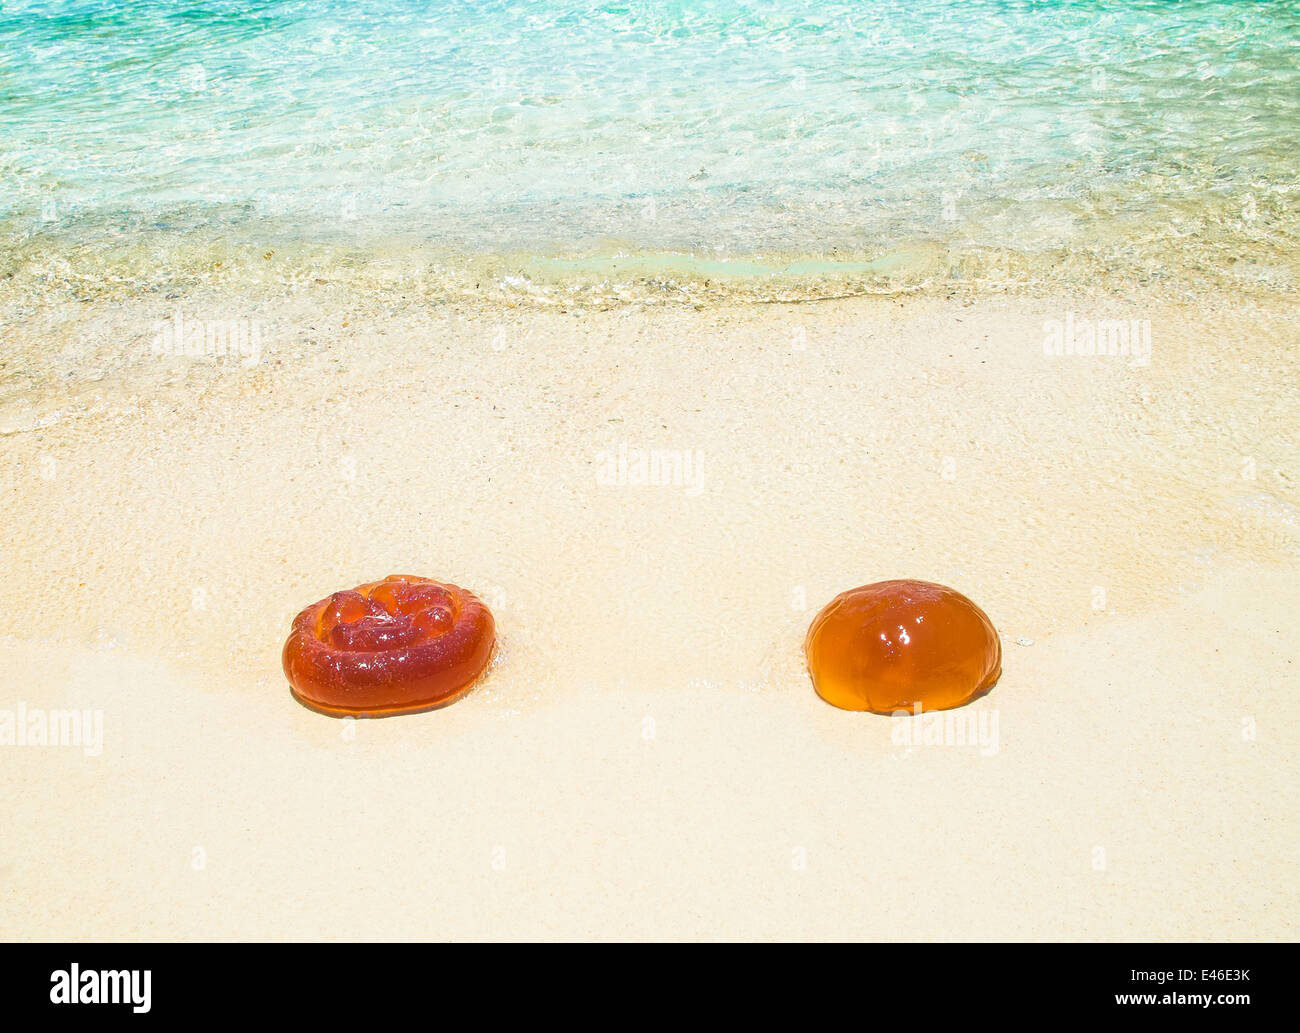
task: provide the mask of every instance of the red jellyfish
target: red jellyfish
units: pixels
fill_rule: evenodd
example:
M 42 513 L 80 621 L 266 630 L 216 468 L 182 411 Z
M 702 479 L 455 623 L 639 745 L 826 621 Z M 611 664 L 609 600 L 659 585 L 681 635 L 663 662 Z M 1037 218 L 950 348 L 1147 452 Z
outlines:
M 296 699 L 311 709 L 332 716 L 377 717 L 431 710 L 453 702 L 466 694 L 488 665 L 495 645 L 495 623 L 490 611 L 474 594 L 459 587 L 419 577 L 396 575 L 330 596 L 306 608 L 295 619 L 282 653 L 283 667 Z

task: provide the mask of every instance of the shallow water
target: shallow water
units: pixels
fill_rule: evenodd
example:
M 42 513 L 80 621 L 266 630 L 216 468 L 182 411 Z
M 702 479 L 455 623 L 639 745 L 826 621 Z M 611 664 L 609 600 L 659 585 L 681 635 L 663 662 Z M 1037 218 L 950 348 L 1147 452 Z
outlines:
M 1295 150 L 1300 138 L 1300 10 L 1293 3 L 919 2 L 524 3 L 302 2 L 6 3 L 0 13 L 0 217 L 9 270 L 46 274 L 63 258 L 97 281 L 199 271 L 227 249 L 307 248 L 316 267 L 346 265 L 337 248 L 394 249 L 462 268 L 489 256 L 497 282 L 673 279 L 944 281 L 1090 280 L 1105 271 L 1148 280 L 1180 275 L 1229 276 L 1290 288 L 1295 277 Z

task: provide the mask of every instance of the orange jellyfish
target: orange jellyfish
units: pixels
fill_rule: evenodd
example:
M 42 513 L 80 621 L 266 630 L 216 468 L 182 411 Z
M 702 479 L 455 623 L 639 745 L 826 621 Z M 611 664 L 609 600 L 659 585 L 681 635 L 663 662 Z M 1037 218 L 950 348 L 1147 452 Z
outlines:
M 839 594 L 815 616 L 805 639 L 805 656 L 815 690 L 824 700 L 842 709 L 887 714 L 902 710 L 943 710 L 961 706 L 989 692 L 1001 675 L 1001 649 L 999 637 L 987 615 L 967 597 L 949 587 L 923 581 L 891 580 L 862 586 Z
M 306 608 L 295 619 L 282 653 L 282 664 L 295 698 L 309 708 L 331 716 L 378 717 L 423 711 L 450 704 L 468 692 L 488 664 L 495 645 L 495 623 L 490 611 L 474 594 L 459 587 L 419 577 L 395 575 L 329 597 Z

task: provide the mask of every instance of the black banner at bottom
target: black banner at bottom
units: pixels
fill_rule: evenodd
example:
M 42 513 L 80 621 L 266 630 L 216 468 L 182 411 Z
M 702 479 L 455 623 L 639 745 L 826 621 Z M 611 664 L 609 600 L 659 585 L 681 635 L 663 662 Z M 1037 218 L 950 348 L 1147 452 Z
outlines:
M 816 1021 L 833 1002 L 867 1007 L 858 1020 L 868 1023 L 910 1013 L 920 1020 L 1121 1016 L 1181 1021 L 1200 1014 L 1229 1021 L 1287 1015 L 1294 1001 L 1294 944 L 827 944 L 760 948 L 549 945 L 344 944 L 9 944 L 0 951 L 0 988 L 9 1016 L 48 1020 L 149 1022 L 284 1014 L 296 1021 L 403 1018 L 414 1012 L 437 1020 L 436 1010 L 455 998 L 457 1016 L 478 1007 L 483 1021 L 503 1021 L 514 1007 L 528 1021 L 563 1021 L 575 1015 L 615 1022 L 630 1016 L 699 1021 L 712 1013 L 729 1020 L 756 1010 L 773 1020 L 780 1011 Z

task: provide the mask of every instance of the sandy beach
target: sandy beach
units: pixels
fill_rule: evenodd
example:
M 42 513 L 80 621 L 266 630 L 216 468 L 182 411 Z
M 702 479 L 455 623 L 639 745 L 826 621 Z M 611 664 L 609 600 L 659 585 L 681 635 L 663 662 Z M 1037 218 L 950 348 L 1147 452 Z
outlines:
M 310 282 L 278 294 L 216 287 L 100 298 L 5 296 L 4 331 L 26 389 L 0 399 L 1 710 L 90 713 L 81 742 L 0 748 L 7 845 L 0 854 L 0 928 L 7 939 L 985 939 L 1258 940 L 1295 938 L 1300 895 L 1294 887 L 1297 606 L 1296 324 L 1291 293 L 930 294 L 767 304 L 432 305 Z M 441 577 L 477 591 L 496 612 L 501 650 L 478 689 L 445 711 L 380 721 L 333 721 L 292 701 L 278 655 L 294 614 L 327 593 L 393 573 Z M 814 613 L 839 590 L 896 576 L 942 581 L 976 599 L 1002 633 L 1002 682 L 946 728 L 833 709 L 815 696 L 802 663 L 802 635 Z M 179 356 L 157 343 L 179 321 L 256 325 L 257 355 Z M 1054 328 L 1123 320 L 1150 355 L 1047 354 Z

